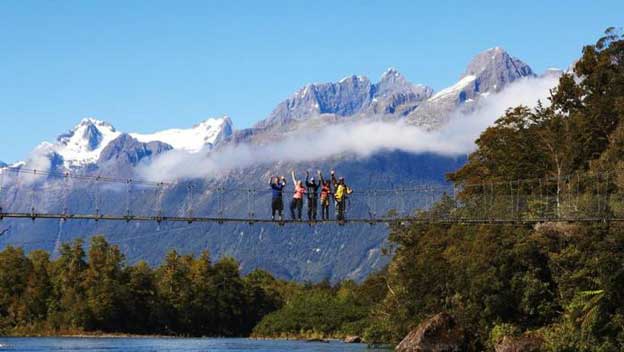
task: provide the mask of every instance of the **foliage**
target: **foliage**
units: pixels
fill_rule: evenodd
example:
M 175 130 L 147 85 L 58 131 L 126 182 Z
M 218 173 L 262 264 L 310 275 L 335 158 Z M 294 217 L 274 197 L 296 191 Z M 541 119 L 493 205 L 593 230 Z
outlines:
M 600 224 L 543 224 L 534 226 L 417 224 L 393 227 L 390 239 L 396 246 L 396 254 L 387 271 L 388 293 L 382 302 L 372 310 L 371 323 L 368 328 L 368 342 L 398 342 L 411 329 L 428 316 L 443 311 L 452 313 L 471 334 L 471 351 L 491 349 L 505 335 L 542 334 L 548 351 L 624 351 L 624 228 L 621 224 L 607 222 Z M 506 190 L 495 185 L 519 179 L 553 180 L 551 192 L 557 217 L 573 211 L 579 216 L 596 214 L 596 194 L 600 194 L 601 215 L 622 217 L 624 182 L 619 171 L 624 170 L 624 38 L 611 29 L 596 44 L 583 48 L 583 57 L 575 64 L 573 74 L 563 74 L 557 88 L 552 91 L 548 106 L 540 104 L 534 109 L 521 106 L 511 108 L 478 138 L 476 151 L 470 155 L 466 165 L 448 176 L 459 189 L 459 203 L 444 198 L 427 213 L 418 215 L 424 218 L 439 213 L 460 218 L 463 214 L 480 213 L 485 194 L 495 196 Z M 529 214 L 541 214 L 551 205 L 539 197 L 525 197 L 543 191 L 543 187 L 523 186 L 517 182 L 515 199 L 532 199 L 525 204 Z M 573 204 L 564 194 L 571 187 L 579 194 Z M 508 202 L 489 204 L 494 210 L 508 206 Z M 572 174 L 579 176 L 571 180 L 565 176 Z
M 286 302 L 281 309 L 267 315 L 254 329 L 254 336 L 271 337 L 297 337 L 316 338 L 343 337 L 347 335 L 363 335 L 365 329 L 369 323 L 367 319 L 371 308 L 386 294 L 385 280 L 383 272 L 372 275 L 360 286 L 351 281 L 345 281 L 334 287 L 326 283 L 323 283 L 302 288 Z
M 2 334 L 38 334 L 59 331 L 92 331 L 205 336 L 246 336 L 263 316 L 281 307 L 283 300 L 280 287 L 292 285 L 275 279 L 267 272 L 257 271 L 246 277 L 241 277 L 237 262 L 227 256 L 213 265 L 207 251 L 196 257 L 170 252 L 161 266 L 153 270 L 144 261 L 128 267 L 118 247 L 108 244 L 102 236 L 96 236 L 91 239 L 88 252 L 84 251 L 81 239 L 62 246 L 59 258 L 50 261 L 48 254 L 42 251 L 33 251 L 27 257 L 21 249 L 9 247 L 0 252 L 0 330 Z

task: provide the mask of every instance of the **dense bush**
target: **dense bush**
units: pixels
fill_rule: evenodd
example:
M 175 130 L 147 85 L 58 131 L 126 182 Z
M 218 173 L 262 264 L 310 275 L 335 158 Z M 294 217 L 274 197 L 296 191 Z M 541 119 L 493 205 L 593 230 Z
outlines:
M 41 334 L 65 331 L 93 331 L 162 334 L 204 336 L 246 336 L 263 316 L 281 307 L 282 299 L 278 288 L 291 285 L 276 280 L 266 272 L 256 271 L 245 277 L 241 277 L 238 263 L 230 258 L 224 258 L 213 264 L 207 252 L 196 258 L 171 251 L 160 267 L 153 269 L 141 261 L 132 267 L 126 265 L 118 247 L 109 245 L 100 235 L 92 238 L 87 254 L 80 240 L 62 246 L 59 258 L 50 261 L 48 254 L 42 251 L 33 251 L 27 257 L 21 249 L 9 247 L 0 252 L 0 332 L 4 334 Z
M 314 338 L 342 337 L 348 335 L 361 335 L 368 324 L 367 318 L 372 307 L 377 302 L 386 294 L 385 280 L 381 274 L 375 274 L 361 285 L 346 281 L 335 287 L 320 285 L 304 287 L 301 291 L 290 298 L 281 309 L 266 316 L 254 329 L 254 335 L 268 337 L 301 337 Z

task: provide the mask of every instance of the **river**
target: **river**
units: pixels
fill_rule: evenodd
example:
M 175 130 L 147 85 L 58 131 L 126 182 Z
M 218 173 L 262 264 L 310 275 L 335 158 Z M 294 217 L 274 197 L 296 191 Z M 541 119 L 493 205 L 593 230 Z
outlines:
M 0 351 L 27 351 L 31 352 L 48 351 L 87 351 L 110 352 L 120 351 L 127 352 L 154 352 L 158 351 L 171 352 L 192 352 L 196 351 L 209 352 L 228 352 L 239 351 L 268 352 L 297 351 L 301 352 L 360 351 L 382 351 L 368 348 L 365 344 L 350 344 L 334 341 L 328 343 L 287 340 L 259 340 L 236 338 L 107 338 L 74 338 L 66 337 L 24 338 L 6 338 L 0 337 Z

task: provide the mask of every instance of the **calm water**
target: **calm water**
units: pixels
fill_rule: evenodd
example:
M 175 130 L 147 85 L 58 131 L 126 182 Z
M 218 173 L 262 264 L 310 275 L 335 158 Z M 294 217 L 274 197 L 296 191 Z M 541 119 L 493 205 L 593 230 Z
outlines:
M 188 339 L 166 338 L 4 338 L 0 337 L 0 352 L 7 351 L 91 351 L 112 352 L 119 351 L 130 352 L 169 351 L 174 352 L 181 351 L 208 351 L 212 352 L 239 351 L 270 352 L 277 351 L 321 352 L 338 351 L 369 352 L 382 350 L 368 349 L 364 344 L 346 344 L 338 342 L 322 343 L 317 343 L 297 341 L 283 341 L 236 339 Z

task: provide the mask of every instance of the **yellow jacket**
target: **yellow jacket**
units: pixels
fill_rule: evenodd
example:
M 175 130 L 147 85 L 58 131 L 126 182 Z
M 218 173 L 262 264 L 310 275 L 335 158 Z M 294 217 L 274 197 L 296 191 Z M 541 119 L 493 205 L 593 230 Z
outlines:
M 336 190 L 335 193 L 335 198 L 340 201 L 344 197 L 346 189 L 344 188 L 347 188 L 343 185 L 338 185 Z
M 335 199 L 339 201 L 340 201 L 347 195 L 352 193 L 352 190 L 344 185 L 338 185 L 335 192 Z

